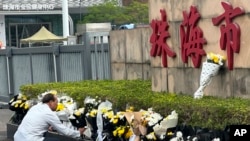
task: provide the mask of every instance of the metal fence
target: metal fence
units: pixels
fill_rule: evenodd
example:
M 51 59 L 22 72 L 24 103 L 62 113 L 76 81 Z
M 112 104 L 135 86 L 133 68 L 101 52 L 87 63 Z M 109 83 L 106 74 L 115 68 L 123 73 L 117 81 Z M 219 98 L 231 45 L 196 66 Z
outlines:
M 7 101 L 15 94 L 19 93 L 19 87 L 22 85 L 49 82 L 56 82 L 77 81 L 90 79 L 94 80 L 101 79 L 111 79 L 110 66 L 110 58 L 109 43 L 98 42 L 100 43 L 95 42 L 96 36 L 84 36 L 84 44 L 74 45 L 55 45 L 43 47 L 19 48 L 14 48 L 8 47 L 4 50 L 0 50 L 0 65 L 1 69 L 0 74 L 0 101 Z M 93 38 L 94 42 L 90 43 L 90 38 Z

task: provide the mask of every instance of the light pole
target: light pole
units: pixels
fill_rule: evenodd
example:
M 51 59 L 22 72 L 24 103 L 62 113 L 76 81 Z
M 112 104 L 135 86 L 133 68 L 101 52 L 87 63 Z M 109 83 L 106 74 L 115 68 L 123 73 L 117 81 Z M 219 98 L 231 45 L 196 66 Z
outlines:
M 66 38 L 69 36 L 69 26 L 68 11 L 68 0 L 62 0 L 62 9 L 63 23 L 63 37 Z M 63 43 L 66 44 L 66 42 Z

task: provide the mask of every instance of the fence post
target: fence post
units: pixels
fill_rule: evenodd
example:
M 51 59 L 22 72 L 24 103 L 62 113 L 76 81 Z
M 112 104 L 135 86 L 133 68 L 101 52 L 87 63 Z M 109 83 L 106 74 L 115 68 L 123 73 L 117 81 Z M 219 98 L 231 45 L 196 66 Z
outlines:
M 31 80 L 31 84 L 35 83 L 34 82 L 34 77 L 33 68 L 33 64 L 32 53 L 29 53 L 30 63 L 30 70 Z
M 92 79 L 91 64 L 91 52 L 90 45 L 91 47 L 90 42 L 90 38 L 88 34 L 89 33 L 84 33 L 82 37 L 83 37 L 84 45 L 85 49 L 84 50 L 84 54 L 82 55 L 83 65 L 83 72 L 84 80 Z
M 61 81 L 61 75 L 59 58 L 60 52 L 60 45 L 53 44 L 53 62 L 54 70 L 55 82 L 57 82 Z
M 7 78 L 8 88 L 8 92 L 9 96 L 14 95 L 14 88 L 13 84 L 14 86 L 13 77 L 13 69 L 12 65 L 13 67 L 12 62 L 12 49 L 10 48 L 6 48 L 6 63 L 7 67 L 6 65 L 7 71 Z
M 108 77 L 106 77 L 112 80 L 112 68 L 111 55 L 110 42 L 110 36 L 108 36 L 108 45 L 107 43 L 108 47 L 107 46 L 108 54 L 108 62 L 109 60 L 108 66 L 109 70 L 108 73 Z

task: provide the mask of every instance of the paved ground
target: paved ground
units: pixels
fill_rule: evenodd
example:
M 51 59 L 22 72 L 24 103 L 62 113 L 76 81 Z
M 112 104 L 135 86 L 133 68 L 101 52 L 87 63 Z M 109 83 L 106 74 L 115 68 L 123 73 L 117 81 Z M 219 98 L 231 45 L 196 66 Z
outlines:
M 7 139 L 7 129 L 6 125 L 8 122 L 10 118 L 13 114 L 13 112 L 7 108 L 9 107 L 1 103 L 0 104 L 0 141 L 13 141 L 9 139 Z

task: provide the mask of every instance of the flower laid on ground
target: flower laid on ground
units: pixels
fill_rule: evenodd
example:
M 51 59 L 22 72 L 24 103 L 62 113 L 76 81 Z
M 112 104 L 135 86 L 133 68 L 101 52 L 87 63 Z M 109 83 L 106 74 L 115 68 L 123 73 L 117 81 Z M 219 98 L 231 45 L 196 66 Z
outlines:
M 124 113 L 125 112 L 120 112 L 122 111 L 118 112 L 110 118 L 109 118 L 111 123 L 116 126 L 121 125 L 125 125 L 126 123 L 126 119 Z
M 120 111 L 116 113 L 114 112 L 112 108 L 112 104 L 108 101 L 101 103 L 99 107 L 98 106 L 98 110 L 102 116 L 102 119 L 101 117 L 97 119 L 97 122 L 102 123 L 102 126 L 99 125 L 98 131 L 99 135 L 98 139 L 102 138 L 106 140 L 113 140 L 120 141 L 118 140 L 124 141 L 129 139 L 132 134 L 133 134 L 131 129 L 130 128 L 129 124 L 128 124 L 124 114 L 125 113 L 124 111 Z M 102 132 L 102 136 L 101 134 Z
M 128 140 L 133 134 L 132 130 L 131 130 L 130 126 L 118 126 L 113 132 L 113 136 L 114 136 L 116 140 L 123 140 L 121 141 L 125 140 Z
M 176 111 L 172 111 L 170 115 L 167 116 L 153 127 L 154 132 L 158 139 L 159 138 L 161 140 L 165 140 L 167 138 L 171 138 L 173 134 L 171 130 L 167 130 L 173 128 L 175 128 L 177 126 L 178 120 L 178 113 L 177 115 Z
M 87 126 L 86 125 L 85 117 L 84 112 L 84 108 L 79 108 L 75 110 L 72 115 L 70 115 L 69 119 L 73 126 L 78 128 L 83 127 Z
M 140 111 L 142 114 L 141 120 L 141 124 L 147 128 L 147 133 L 149 133 L 153 131 L 153 127 L 163 119 L 163 117 L 158 113 L 154 111 L 153 112 L 153 108 L 149 108 L 148 110 L 140 110 Z
M 142 124 L 141 126 L 141 122 L 142 112 L 134 111 L 124 112 L 127 122 L 127 123 L 130 127 L 130 131 L 131 130 L 133 134 L 130 136 L 129 140 L 138 141 L 140 141 L 141 135 L 145 135 L 146 133 L 146 129 Z
M 144 140 L 156 141 L 157 139 L 154 132 L 150 132 L 150 133 L 146 135 L 146 139 Z
M 65 116 L 71 122 L 65 122 L 71 125 L 76 130 L 80 127 L 87 127 L 84 133 L 85 137 L 91 138 L 92 140 L 99 141 L 165 141 L 169 140 L 173 141 L 178 140 L 178 141 L 185 140 L 192 140 L 209 136 L 210 139 L 217 140 L 223 139 L 224 135 L 228 135 L 228 133 L 223 131 L 217 132 L 218 131 L 211 132 L 209 129 L 209 133 L 206 129 L 202 130 L 201 128 L 194 127 L 188 128 L 189 126 L 177 126 L 178 119 L 178 115 L 175 110 L 165 117 L 156 112 L 151 108 L 147 110 L 134 111 L 134 107 L 129 106 L 123 111 L 113 112 L 118 111 L 112 108 L 112 103 L 106 100 L 107 101 L 102 102 L 96 98 L 86 97 L 84 107 L 74 109 L 73 111 L 67 113 L 73 113 Z M 17 110 L 23 109 L 28 110 L 37 100 L 29 100 L 25 95 L 19 94 L 14 97 L 10 102 L 10 109 Z M 57 94 L 59 101 L 56 113 L 68 110 L 69 105 L 73 104 L 74 100 L 64 94 L 64 95 Z M 185 132 L 190 129 L 190 132 Z
M 77 104 L 73 99 L 72 97 L 71 99 L 71 97 L 64 94 L 65 95 L 58 95 L 58 101 L 60 102 L 57 102 L 61 104 L 65 107 L 64 111 L 66 109 L 69 113 L 71 116 L 73 113 L 77 108 Z
M 170 141 L 184 141 L 182 132 L 178 131 L 177 130 L 176 137 L 171 138 Z M 198 141 L 198 138 L 197 139 Z M 196 140 L 196 139 L 195 138 L 195 140 Z
M 97 98 L 99 97 L 93 98 L 88 96 L 88 97 L 85 98 L 84 103 L 84 110 L 83 114 L 85 118 L 87 126 L 88 126 L 91 131 L 91 136 L 94 136 L 90 138 L 96 138 L 97 130 L 98 129 L 97 126 L 96 117 L 97 119 L 98 106 L 99 106 L 101 102 L 102 101 Z

